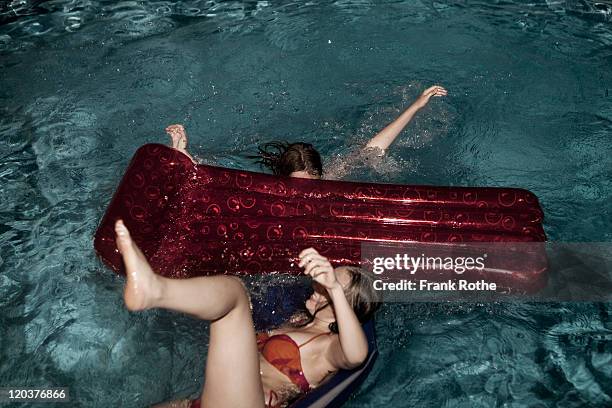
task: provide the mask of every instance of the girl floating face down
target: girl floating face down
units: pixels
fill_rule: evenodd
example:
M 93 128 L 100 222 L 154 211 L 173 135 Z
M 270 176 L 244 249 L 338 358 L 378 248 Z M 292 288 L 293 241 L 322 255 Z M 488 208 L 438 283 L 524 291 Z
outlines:
M 223 275 L 182 279 L 169 279 L 155 274 L 147 260 L 134 242 L 122 221 L 118 221 L 115 226 L 117 246 L 125 263 L 127 280 L 124 292 L 125 305 L 129 310 L 138 311 L 153 308 L 163 308 L 189 314 L 210 321 L 210 338 L 203 391 L 200 399 L 196 401 L 182 400 L 161 404 L 155 407 L 200 407 L 236 407 L 281 407 L 293 398 L 317 385 L 331 374 L 340 369 L 351 369 L 361 364 L 368 355 L 367 339 L 360 324 L 371 318 L 379 303 L 372 276 L 365 271 L 354 267 L 339 267 L 334 269 L 327 259 L 310 247 L 299 254 L 299 265 L 313 281 L 314 293 L 305 303 L 308 318 L 293 319 L 288 324 L 268 333 L 255 333 L 248 296 L 241 281 L 235 277 Z
M 260 146 L 257 156 L 252 156 L 257 162 L 271 170 L 274 175 L 283 176 L 314 179 L 323 178 L 323 168 L 320 155 L 311 144 L 300 142 L 296 143 L 278 142 L 267 143 Z M 365 145 L 363 149 L 376 149 L 383 154 L 409 123 L 417 112 L 428 104 L 432 97 L 447 96 L 447 90 L 440 86 L 432 86 L 424 91 L 416 101 L 409 107 L 395 120 L 378 133 Z M 183 126 L 179 124 L 167 126 L 166 131 L 172 139 L 172 147 L 179 150 L 187 155 L 195 162 L 194 158 L 187 152 L 187 135 Z M 327 179 L 331 172 L 326 172 Z

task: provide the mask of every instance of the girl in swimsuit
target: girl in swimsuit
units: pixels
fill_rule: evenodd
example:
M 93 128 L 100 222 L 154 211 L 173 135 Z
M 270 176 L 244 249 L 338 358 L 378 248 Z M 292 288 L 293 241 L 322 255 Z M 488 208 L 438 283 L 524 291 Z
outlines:
M 378 299 L 372 285 L 372 276 L 358 268 L 350 267 L 333 268 L 329 261 L 311 247 L 299 253 L 299 266 L 304 268 L 304 273 L 312 278 L 314 293 L 305 303 L 308 319 L 294 319 L 285 326 L 269 333 L 255 333 L 251 313 L 249 298 L 241 281 L 236 277 L 223 275 L 185 279 L 168 279 L 155 274 L 143 254 L 132 240 L 124 223 L 120 219 L 115 226 L 117 245 L 125 263 L 127 280 L 124 292 L 125 305 L 129 310 L 136 311 L 154 308 L 163 308 L 193 315 L 201 319 L 210 321 L 210 338 L 203 391 L 200 399 L 195 401 L 183 400 L 162 404 L 155 407 L 209 407 L 253 408 L 282 407 L 298 395 L 321 383 L 326 377 L 340 369 L 351 369 L 363 363 L 368 353 L 368 345 L 361 323 L 370 319 L 378 305 Z
M 320 155 L 312 145 L 307 143 L 270 142 L 263 145 L 259 148 L 259 154 L 253 157 L 262 165 L 269 168 L 275 175 L 304 178 L 319 179 L 323 178 L 323 169 Z M 432 97 L 441 97 L 447 95 L 447 90 L 440 86 L 432 86 L 424 91 L 417 100 L 396 119 L 377 134 L 361 150 L 373 152 L 378 156 L 382 156 L 387 149 L 410 122 L 416 113 L 421 109 L 426 106 Z M 187 135 L 183 126 L 179 124 L 167 126 L 166 131 L 172 139 L 172 147 L 179 150 L 187 155 L 195 162 L 194 158 L 187 152 Z M 341 166 L 336 166 L 330 171 L 325 173 L 325 179 L 338 179 L 348 171 Z

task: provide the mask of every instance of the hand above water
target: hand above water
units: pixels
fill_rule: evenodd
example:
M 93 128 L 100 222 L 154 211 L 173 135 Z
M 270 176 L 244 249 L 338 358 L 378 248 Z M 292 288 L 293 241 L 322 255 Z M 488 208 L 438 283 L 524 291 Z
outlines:
M 172 140 L 172 147 L 181 150 L 186 149 L 187 143 L 187 137 L 185 129 L 183 125 L 179 124 L 175 124 L 167 126 L 165 130 Z
M 323 286 L 328 291 L 340 286 L 340 284 L 337 279 L 334 269 L 328 259 L 319 254 L 314 248 L 307 248 L 299 254 L 300 261 L 299 266 L 304 268 L 304 274 L 309 275 L 316 282 Z
M 438 97 L 447 96 L 448 92 L 445 88 L 436 85 L 426 89 L 419 97 L 414 103 L 413 105 L 420 109 L 427 105 L 431 98 L 432 97 Z

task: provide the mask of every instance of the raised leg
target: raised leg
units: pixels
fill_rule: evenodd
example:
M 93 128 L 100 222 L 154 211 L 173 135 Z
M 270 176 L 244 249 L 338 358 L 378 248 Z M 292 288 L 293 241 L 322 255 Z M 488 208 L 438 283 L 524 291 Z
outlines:
M 211 321 L 210 336 L 204 387 L 201 399 L 203 407 L 228 407 L 245 408 L 264 407 L 264 394 L 260 375 L 259 358 L 248 296 L 241 281 L 237 278 L 223 275 L 188 279 L 170 279 L 155 275 L 145 257 L 132 240 L 127 229 L 121 220 L 115 226 L 118 247 L 125 261 L 127 280 L 124 293 L 125 306 L 131 310 L 142 310 L 150 308 L 163 308 L 190 314 L 205 320 Z

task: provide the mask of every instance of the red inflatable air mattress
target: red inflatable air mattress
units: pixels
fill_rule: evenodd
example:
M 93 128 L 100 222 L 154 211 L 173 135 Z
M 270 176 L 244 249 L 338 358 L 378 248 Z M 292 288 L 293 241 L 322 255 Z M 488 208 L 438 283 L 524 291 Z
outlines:
M 163 145 L 150 144 L 142 147 L 135 154 L 95 234 L 95 249 L 104 262 L 117 272 L 122 273 L 122 260 L 115 247 L 113 223 L 122 218 L 155 270 L 163 276 L 182 277 L 223 273 L 244 274 L 282 272 L 296 274 L 301 273 L 296 261 L 297 253 L 312 245 L 335 264 L 360 264 L 363 243 L 394 243 L 419 242 L 453 243 L 464 242 L 545 242 L 542 224 L 543 215 L 535 195 L 523 189 L 414 186 L 284 178 L 258 173 L 194 164 L 182 153 Z M 541 279 L 546 269 L 546 259 L 541 252 L 538 256 L 512 260 L 501 275 L 504 286 L 528 287 Z

